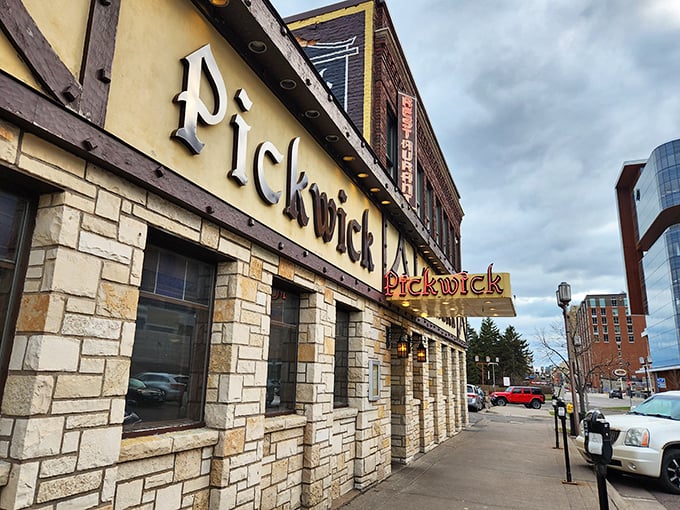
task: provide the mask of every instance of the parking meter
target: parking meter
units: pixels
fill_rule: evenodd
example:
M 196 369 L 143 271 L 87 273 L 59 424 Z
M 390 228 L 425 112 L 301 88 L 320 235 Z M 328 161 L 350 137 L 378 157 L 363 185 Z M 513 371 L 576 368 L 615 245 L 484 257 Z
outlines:
M 566 478 L 566 483 L 572 483 L 570 464 L 568 448 L 566 426 L 566 403 L 561 399 L 556 400 L 556 408 L 557 414 L 560 419 L 562 426 L 563 436 L 564 452 L 565 456 Z
M 606 465 L 611 461 L 612 457 L 611 435 L 610 426 L 601 412 L 596 410 L 591 412 L 589 417 L 584 422 L 585 448 L 595 463 Z
M 584 421 L 585 450 L 590 456 L 594 463 L 596 472 L 600 510 L 609 510 L 609 502 L 607 494 L 606 479 L 607 466 L 612 458 L 612 451 L 610 426 L 601 412 L 594 410 L 588 415 Z

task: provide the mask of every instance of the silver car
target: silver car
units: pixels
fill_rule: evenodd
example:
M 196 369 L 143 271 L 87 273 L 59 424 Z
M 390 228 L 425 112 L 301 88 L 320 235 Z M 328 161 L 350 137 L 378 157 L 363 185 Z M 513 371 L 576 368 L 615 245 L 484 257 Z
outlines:
M 467 399 L 468 409 L 471 411 L 479 411 L 484 408 L 484 404 L 483 391 L 475 385 L 471 384 L 467 384 Z
M 133 377 L 144 382 L 148 387 L 160 389 L 164 396 L 164 400 L 168 400 L 181 401 L 184 394 L 187 388 L 188 382 L 188 377 L 186 376 L 161 372 L 142 372 Z

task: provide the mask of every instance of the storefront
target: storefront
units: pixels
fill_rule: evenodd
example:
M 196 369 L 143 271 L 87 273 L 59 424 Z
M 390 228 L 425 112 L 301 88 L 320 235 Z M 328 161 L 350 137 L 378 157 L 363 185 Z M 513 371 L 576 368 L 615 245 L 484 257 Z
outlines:
M 0 40 L 0 302 L 3 310 L 0 436 L 0 508 L 330 508 L 332 501 L 352 490 L 369 487 L 390 475 L 392 461 L 406 462 L 459 431 L 467 422 L 465 399 L 465 320 L 435 319 L 388 300 L 386 275 L 402 261 L 435 271 L 411 235 L 417 222 L 371 151 L 267 3 L 231 1 L 225 8 L 201 1 L 58 1 L 49 3 L 14 0 L 0 18 L 4 34 Z M 415 346 L 405 359 L 396 355 L 399 338 Z M 370 176 L 360 181 L 348 170 L 347 160 Z M 426 349 L 425 362 L 415 359 L 420 343 Z M 509 280 L 502 299 L 509 301 Z

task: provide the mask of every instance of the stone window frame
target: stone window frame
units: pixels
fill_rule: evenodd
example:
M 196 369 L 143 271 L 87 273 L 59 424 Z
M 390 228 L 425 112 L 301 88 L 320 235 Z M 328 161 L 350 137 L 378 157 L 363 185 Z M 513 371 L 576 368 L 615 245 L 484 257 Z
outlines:
M 349 356 L 350 353 L 349 348 L 353 320 L 352 315 L 356 311 L 338 302 L 336 308 L 334 362 L 334 379 L 333 404 L 334 408 L 349 407 L 349 365 L 350 361 Z M 347 319 L 346 324 L 346 331 L 339 331 L 339 326 L 340 322 L 338 319 L 338 313 L 345 315 Z M 344 384 L 342 395 L 338 397 L 338 384 Z M 344 356 L 341 364 L 338 364 L 339 353 Z
M 207 319 L 204 329 L 205 333 L 203 338 L 204 352 L 199 360 L 192 362 L 195 367 L 198 362 L 202 373 L 189 374 L 193 388 L 189 390 L 198 400 L 189 406 L 192 412 L 187 411 L 187 417 L 174 420 L 165 420 L 153 423 L 149 426 L 139 425 L 135 428 L 123 429 L 124 438 L 150 435 L 184 429 L 201 427 L 205 426 L 204 419 L 207 383 L 209 371 L 210 348 L 216 285 L 219 263 L 226 262 L 226 258 L 203 247 L 160 230 L 150 227 L 148 232 L 146 246 L 144 251 L 145 257 L 149 247 L 153 246 L 165 250 L 178 253 L 187 258 L 193 259 L 213 266 L 212 282 L 209 289 L 210 295 L 207 300 L 208 306 L 204 309 Z M 142 290 L 142 282 L 140 281 L 139 299 L 147 298 L 155 294 Z M 158 301 L 166 301 L 170 299 L 158 294 Z M 134 356 L 134 346 L 130 361 Z
M 17 231 L 18 235 L 16 246 L 14 261 L 7 259 L 0 259 L 0 266 L 12 270 L 7 310 L 4 316 L 4 321 L 0 326 L 0 401 L 2 400 L 9 364 L 16 324 L 25 277 L 28 265 L 33 230 L 37 212 L 37 197 L 21 187 L 3 181 L 0 185 L 0 192 L 20 198 L 23 202 L 24 209 L 21 214 Z
M 298 298 L 297 321 L 295 325 L 295 346 L 290 352 L 292 358 L 287 361 L 290 365 L 289 372 L 291 376 L 289 381 L 286 384 L 293 386 L 287 390 L 292 395 L 293 399 L 289 406 L 283 409 L 279 407 L 275 408 L 268 406 L 271 396 L 273 390 L 275 399 L 277 391 L 280 399 L 283 384 L 279 376 L 278 389 L 274 387 L 273 382 L 275 379 L 270 372 L 271 363 L 270 361 L 272 345 L 271 327 L 278 322 L 271 319 L 272 308 L 270 305 L 270 328 L 268 346 L 268 350 L 266 354 L 267 368 L 267 385 L 265 403 L 265 416 L 268 417 L 295 413 L 298 400 L 297 394 L 298 352 L 300 344 L 301 324 L 301 315 L 303 296 L 309 292 L 298 287 L 283 279 L 275 278 L 272 283 L 272 299 L 277 291 L 296 294 Z M 281 323 L 280 325 L 286 327 L 292 327 L 293 323 Z

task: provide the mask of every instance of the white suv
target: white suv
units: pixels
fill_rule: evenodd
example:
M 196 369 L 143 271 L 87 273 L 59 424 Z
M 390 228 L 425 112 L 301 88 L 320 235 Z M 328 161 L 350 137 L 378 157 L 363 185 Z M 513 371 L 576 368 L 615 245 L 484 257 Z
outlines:
M 484 401 L 480 394 L 478 387 L 472 384 L 467 384 L 466 393 L 467 391 L 467 399 L 468 409 L 471 411 L 481 411 L 484 407 Z
M 608 415 L 603 418 L 610 424 L 613 455 L 608 468 L 634 474 L 658 478 L 666 490 L 680 495 L 680 391 L 669 391 L 651 396 L 627 414 L 619 415 Z M 582 424 L 580 434 L 576 439 L 577 449 L 586 460 L 590 461 L 588 454 L 585 450 L 584 428 Z

